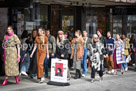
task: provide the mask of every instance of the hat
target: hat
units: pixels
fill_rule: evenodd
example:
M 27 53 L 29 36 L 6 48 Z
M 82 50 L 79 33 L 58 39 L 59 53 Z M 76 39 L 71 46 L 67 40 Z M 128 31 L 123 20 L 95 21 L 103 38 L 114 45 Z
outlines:
M 64 31 L 63 30 L 59 30 L 58 33 L 59 34 L 64 34 Z
M 102 29 L 98 29 L 97 31 L 99 31 L 102 35 Z

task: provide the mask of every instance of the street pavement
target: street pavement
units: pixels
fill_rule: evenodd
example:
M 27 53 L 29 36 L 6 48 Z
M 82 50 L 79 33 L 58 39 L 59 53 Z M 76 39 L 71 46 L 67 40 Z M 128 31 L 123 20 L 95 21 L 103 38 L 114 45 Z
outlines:
M 88 72 L 86 76 L 81 78 L 82 79 L 76 79 L 78 80 L 73 79 L 74 75 L 74 71 L 71 71 L 72 78 L 71 78 L 70 82 L 70 86 L 59 86 L 47 85 L 47 82 L 51 79 L 47 78 L 46 78 L 45 82 L 41 84 L 37 82 L 40 82 L 36 78 L 32 79 L 28 77 L 24 77 L 20 76 L 21 80 L 20 84 L 17 85 L 15 84 L 16 82 L 14 78 L 15 77 L 10 77 L 8 81 L 8 85 L 6 86 L 0 86 L 0 91 L 136 91 L 136 72 L 135 72 L 132 70 L 130 70 L 123 75 L 122 76 L 120 71 L 118 71 L 118 75 L 116 76 L 106 74 L 105 73 L 104 78 L 101 82 L 99 79 L 100 79 L 99 76 L 96 76 L 96 79 L 94 83 L 91 83 L 90 72 L 90 70 L 88 70 Z M 4 78 L 5 77 L 0 77 L 0 82 L 1 84 Z

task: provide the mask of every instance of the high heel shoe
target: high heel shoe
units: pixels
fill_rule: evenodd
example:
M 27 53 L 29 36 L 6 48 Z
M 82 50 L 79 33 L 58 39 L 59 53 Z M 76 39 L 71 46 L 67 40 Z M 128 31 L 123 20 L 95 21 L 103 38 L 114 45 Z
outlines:
M 16 81 L 16 84 L 19 84 L 20 80 L 18 76 L 15 77 Z
M 5 78 L 4 83 L 3 81 L 2 86 L 8 85 L 7 84 L 8 78 Z

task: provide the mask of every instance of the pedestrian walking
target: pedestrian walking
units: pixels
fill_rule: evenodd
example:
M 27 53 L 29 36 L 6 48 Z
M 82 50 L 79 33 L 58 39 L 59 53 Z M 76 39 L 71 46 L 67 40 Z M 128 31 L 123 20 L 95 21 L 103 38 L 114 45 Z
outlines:
M 122 38 L 122 40 L 124 44 L 124 57 L 125 63 L 122 63 L 121 65 L 123 70 L 127 71 L 128 70 L 128 66 L 126 60 L 127 56 L 128 58 L 129 52 L 129 47 L 130 49 L 129 41 L 131 41 L 127 38 L 126 37 L 123 33 Z
M 107 73 L 109 74 L 113 74 L 114 72 L 114 67 L 113 56 L 114 44 L 114 40 L 111 36 L 111 32 L 107 32 L 107 43 L 108 55 L 106 59 L 108 71 Z
M 37 76 L 37 48 L 36 51 L 34 53 L 32 58 L 30 58 L 30 65 L 28 71 L 29 76 L 32 78 Z M 34 42 L 37 35 L 37 30 L 34 29 L 31 34 L 30 36 L 26 41 L 26 42 L 28 46 L 28 47 L 24 56 L 24 59 L 27 55 L 28 57 L 32 52 L 33 48 L 34 50 L 34 45 L 35 43 Z
M 55 57 L 56 47 L 56 42 L 55 37 L 50 34 L 50 30 L 48 29 L 46 29 L 45 32 L 45 34 L 48 38 L 48 45 L 49 55 L 49 59 L 47 59 L 47 55 L 44 61 L 44 67 L 45 73 L 45 77 L 48 78 L 48 67 L 49 65 L 47 64 L 51 63 L 51 58 L 54 58 Z
M 92 40 L 92 44 L 89 44 L 89 49 L 88 47 L 89 51 L 88 56 L 90 57 L 91 63 L 91 82 L 92 84 L 95 80 L 95 74 L 97 71 L 100 77 L 100 80 L 104 79 L 103 78 L 103 61 L 105 61 L 100 58 L 102 58 L 101 55 L 103 54 L 104 46 L 99 40 L 99 37 L 95 34 L 94 33 Z
M 10 25 L 7 29 L 7 32 L 5 36 L 4 37 L 4 42 L 3 40 L 4 44 L 4 57 L 5 71 L 5 79 L 3 83 L 2 82 L 2 86 L 3 86 L 7 85 L 8 77 L 13 76 L 14 76 L 16 80 L 16 84 L 20 84 L 19 83 L 20 80 L 18 76 L 19 74 L 19 69 L 20 55 L 20 46 L 19 48 L 20 41 L 16 34 L 14 34 L 13 29 L 12 25 L 11 27 Z
M 84 51 L 83 60 L 81 61 L 81 65 L 83 70 L 82 73 L 82 77 L 86 77 L 85 76 L 87 72 L 87 56 L 88 50 L 88 46 L 91 42 L 91 38 L 88 37 L 88 34 L 86 30 L 83 30 L 83 34 L 84 46 Z
M 38 30 L 38 35 L 35 40 L 35 45 L 33 50 L 30 56 L 32 58 L 34 53 L 37 47 L 37 78 L 40 79 L 40 83 L 43 83 L 44 79 L 45 81 L 44 75 L 44 71 L 43 73 L 44 67 L 44 60 L 46 56 L 47 53 L 47 58 L 49 58 L 48 48 L 48 44 L 47 41 L 48 43 L 48 38 L 46 37 L 44 33 L 44 30 L 41 26 Z
M 84 42 L 82 37 L 81 32 L 82 31 L 78 30 L 76 31 L 75 32 L 75 38 L 73 38 L 72 43 L 72 48 L 71 59 L 73 59 L 75 69 L 76 69 L 75 75 L 74 79 L 81 78 L 81 70 L 80 72 L 81 68 L 81 60 L 83 60 L 83 56 L 84 52 L 83 43 Z
M 118 34 L 116 34 L 116 41 L 114 43 L 114 50 L 113 54 L 114 66 L 114 75 L 117 75 L 117 69 L 122 69 L 121 66 L 122 63 L 125 63 L 124 56 L 124 44 L 122 40 L 120 39 L 120 35 Z M 125 71 L 121 70 L 121 73 L 124 74 L 124 72 Z
M 27 72 L 28 72 L 29 67 L 30 63 L 30 59 L 29 55 L 25 56 L 26 51 L 28 46 L 26 42 L 26 41 L 28 38 L 28 32 L 25 30 L 24 30 L 21 36 L 21 44 L 22 46 L 20 52 L 21 57 L 20 68 L 20 75 L 28 76 Z

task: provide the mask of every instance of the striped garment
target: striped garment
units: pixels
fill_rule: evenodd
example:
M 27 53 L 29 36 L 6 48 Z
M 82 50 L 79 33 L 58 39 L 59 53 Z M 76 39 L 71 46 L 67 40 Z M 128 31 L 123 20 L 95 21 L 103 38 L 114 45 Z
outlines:
M 122 55 L 124 55 L 124 44 L 122 40 L 120 39 L 117 44 L 117 41 L 114 42 L 115 47 L 113 48 L 115 49 L 116 47 L 116 58 L 117 64 L 125 63 L 125 61 L 126 60 L 122 59 Z

